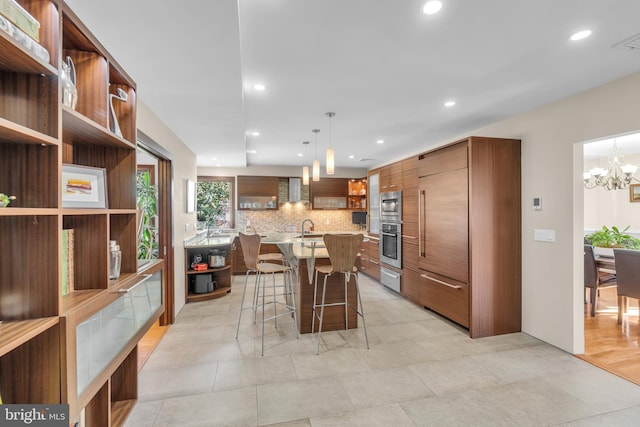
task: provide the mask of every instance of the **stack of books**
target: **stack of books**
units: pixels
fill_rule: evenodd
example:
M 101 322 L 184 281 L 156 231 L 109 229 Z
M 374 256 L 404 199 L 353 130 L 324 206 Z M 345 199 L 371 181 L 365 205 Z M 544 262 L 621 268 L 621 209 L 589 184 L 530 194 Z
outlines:
M 14 0 L 0 0 L 0 31 L 6 33 L 19 44 L 43 61 L 48 63 L 50 59 L 50 55 L 46 48 L 39 44 L 39 39 L 40 23 Z

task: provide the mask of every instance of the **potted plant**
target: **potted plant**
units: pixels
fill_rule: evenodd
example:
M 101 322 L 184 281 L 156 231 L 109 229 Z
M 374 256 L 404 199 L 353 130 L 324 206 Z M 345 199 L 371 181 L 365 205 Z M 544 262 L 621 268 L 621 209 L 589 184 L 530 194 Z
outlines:
M 600 251 L 601 253 L 613 256 L 613 248 L 640 249 L 640 239 L 634 237 L 626 233 L 630 226 L 621 231 L 615 226 L 609 228 L 603 225 L 602 229 L 593 232 L 585 236 L 584 242 L 598 248 L 606 248 L 606 251 Z

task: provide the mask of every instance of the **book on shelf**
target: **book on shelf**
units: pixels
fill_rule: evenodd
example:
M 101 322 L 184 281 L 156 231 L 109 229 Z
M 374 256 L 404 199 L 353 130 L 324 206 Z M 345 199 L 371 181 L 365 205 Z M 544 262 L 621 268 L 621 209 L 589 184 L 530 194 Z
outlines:
M 65 229 L 62 233 L 62 295 L 66 295 L 74 290 L 74 229 Z
M 39 37 L 40 23 L 14 0 L 0 0 L 0 14 L 6 18 L 19 29 L 37 42 L 39 42 Z

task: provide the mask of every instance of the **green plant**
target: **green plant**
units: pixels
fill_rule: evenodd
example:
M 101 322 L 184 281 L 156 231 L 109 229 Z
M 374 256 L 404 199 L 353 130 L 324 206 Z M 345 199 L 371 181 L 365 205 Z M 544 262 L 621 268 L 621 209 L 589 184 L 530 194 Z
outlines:
M 598 230 L 585 236 L 585 242 L 594 246 L 609 248 L 617 248 L 640 249 L 640 239 L 634 237 L 625 233 L 631 226 L 627 226 L 624 230 L 620 231 L 615 225 L 609 228 L 607 226 L 603 226 L 601 230 Z
M 197 206 L 196 210 L 197 214 L 197 220 L 204 222 L 210 225 L 217 226 L 224 225 L 227 216 L 230 211 L 230 186 L 228 182 L 220 181 L 198 181 L 196 193 Z
M 136 175 L 137 208 L 139 212 L 140 216 L 138 227 L 138 259 L 151 259 L 158 258 L 158 248 L 157 229 L 155 225 L 157 214 L 157 190 L 156 186 L 151 184 L 151 176 L 148 170 L 138 171 Z

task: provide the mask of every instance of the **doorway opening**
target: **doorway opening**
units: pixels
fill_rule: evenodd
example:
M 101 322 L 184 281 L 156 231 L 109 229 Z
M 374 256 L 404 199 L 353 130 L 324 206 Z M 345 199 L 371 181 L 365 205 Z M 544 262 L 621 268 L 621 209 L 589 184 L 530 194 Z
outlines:
M 640 133 L 611 136 L 609 138 L 583 143 L 583 167 L 586 179 L 583 197 L 583 206 L 584 244 L 592 244 L 599 275 L 614 275 L 613 285 L 596 290 L 596 300 L 592 314 L 589 291 L 585 291 L 584 328 L 584 354 L 578 356 L 588 362 L 640 385 L 640 361 L 637 357 L 640 323 L 637 300 L 630 299 L 627 313 L 623 317 L 622 324 L 618 324 L 618 299 L 615 279 L 615 262 L 612 249 L 602 248 L 608 240 L 625 240 L 619 236 L 640 237 L 640 197 L 637 204 L 634 198 L 634 188 L 640 188 L 640 181 L 633 180 L 630 185 L 623 188 L 614 189 L 606 185 L 603 178 L 596 184 L 597 175 L 603 176 L 613 160 L 614 143 L 623 156 L 622 164 L 632 164 L 640 166 Z

